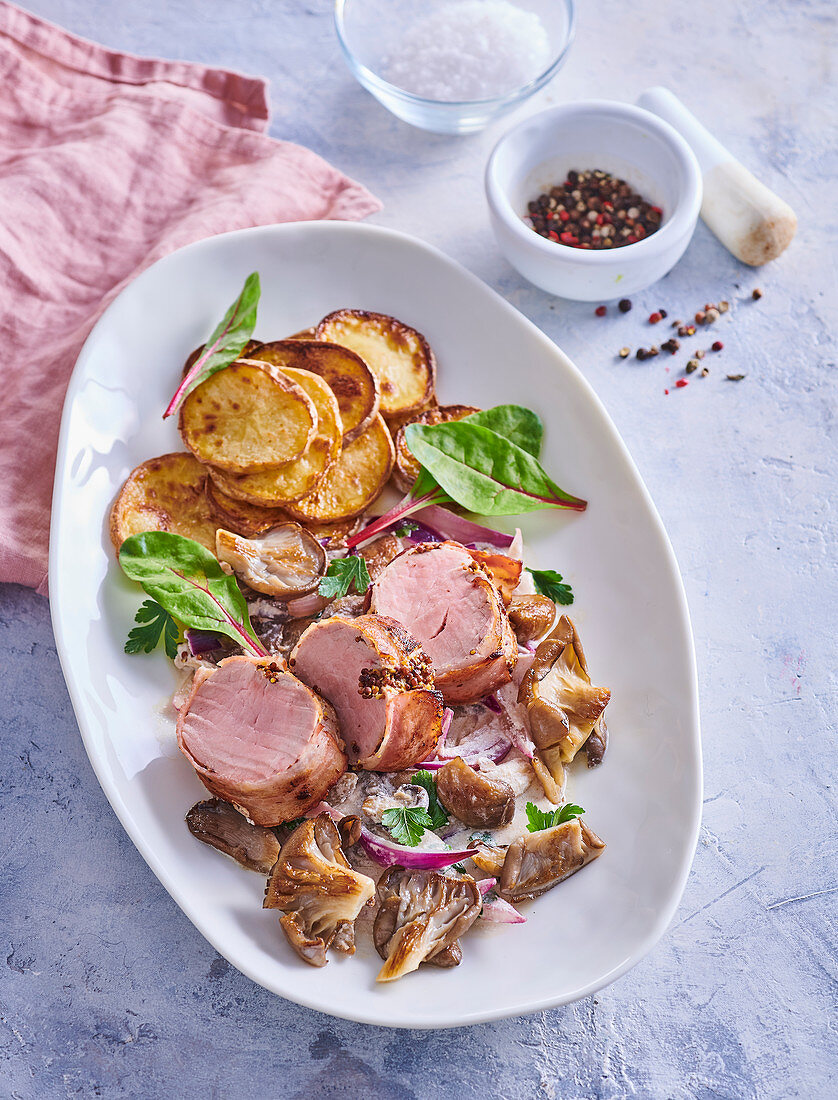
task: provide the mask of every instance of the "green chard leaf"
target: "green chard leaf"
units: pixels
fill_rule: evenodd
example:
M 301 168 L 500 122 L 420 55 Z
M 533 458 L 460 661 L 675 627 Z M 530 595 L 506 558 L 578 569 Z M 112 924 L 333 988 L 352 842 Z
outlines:
M 162 638 L 166 655 L 173 660 L 177 655 L 177 647 L 180 630 L 178 625 L 170 614 L 155 601 L 145 600 L 136 612 L 135 621 L 138 625 L 132 628 L 128 635 L 124 649 L 127 654 L 134 654 L 142 652 L 151 653 L 156 649 Z
M 427 476 L 434 480 L 449 498 L 469 511 L 482 515 L 514 515 L 552 507 L 584 510 L 586 502 L 565 492 L 551 480 L 533 455 L 492 430 L 465 420 L 434 425 L 409 424 L 404 429 L 407 446 L 424 469 L 412 492 L 417 496 L 426 488 Z
M 535 570 L 527 567 L 527 570 L 532 576 L 537 592 L 548 597 L 558 604 L 568 606 L 574 602 L 574 596 L 570 585 L 563 582 L 563 576 L 554 570 Z
M 404 808 L 400 807 L 385 810 L 382 815 L 382 823 L 390 832 L 396 842 L 414 848 L 420 841 L 425 830 L 433 827 L 432 819 L 423 808 Z
M 574 804 L 566 804 L 552 811 L 542 811 L 531 802 L 527 802 L 526 807 L 528 822 L 528 832 L 534 832 L 560 825 L 583 814 L 584 810 L 581 806 Z
M 318 589 L 319 594 L 328 598 L 336 598 L 345 596 L 353 586 L 358 594 L 364 594 L 371 582 L 365 559 L 361 555 L 351 554 L 346 557 L 333 559 L 330 563 L 325 576 L 320 582 Z
M 251 625 L 245 600 L 234 578 L 223 571 L 214 555 L 201 544 L 170 532 L 152 531 L 131 536 L 123 542 L 119 552 L 120 565 L 129 578 L 138 582 L 143 588 L 163 609 L 188 628 L 225 634 L 255 656 L 267 656 Z
M 518 405 L 500 405 L 462 418 L 465 422 L 480 425 L 491 430 L 523 449 L 536 458 L 540 455 L 543 438 L 543 426 L 539 417 L 531 410 Z
M 209 338 L 196 361 L 182 380 L 169 405 L 163 415 L 164 419 L 176 412 L 187 395 L 196 387 L 216 372 L 228 366 L 238 358 L 252 336 L 255 326 L 261 290 L 258 272 L 253 272 L 247 277 L 241 291 Z
M 428 769 L 422 769 L 414 774 L 410 782 L 420 786 L 427 792 L 429 800 L 428 814 L 432 821 L 432 829 L 439 829 L 449 823 L 449 817 L 439 801 L 436 780 Z

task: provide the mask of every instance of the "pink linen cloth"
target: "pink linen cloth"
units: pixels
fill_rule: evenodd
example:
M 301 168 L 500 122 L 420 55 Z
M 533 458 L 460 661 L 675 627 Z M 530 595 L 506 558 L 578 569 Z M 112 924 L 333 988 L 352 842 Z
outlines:
M 362 218 L 381 206 L 373 196 L 308 149 L 265 136 L 269 115 L 265 80 L 194 64 L 129 56 L 86 41 L 0 0 L 0 480 L 0 581 L 18 582 L 46 592 L 50 504 L 60 415 L 68 380 L 82 343 L 106 306 L 140 271 L 165 254 L 197 239 L 236 228 L 301 220 Z

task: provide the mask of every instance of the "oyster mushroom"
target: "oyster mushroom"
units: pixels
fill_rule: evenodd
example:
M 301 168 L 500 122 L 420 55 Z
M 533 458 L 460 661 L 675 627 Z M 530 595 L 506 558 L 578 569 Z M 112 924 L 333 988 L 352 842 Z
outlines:
M 511 596 L 507 610 L 509 619 L 520 645 L 525 645 L 530 642 L 540 639 L 550 628 L 555 617 L 556 605 L 548 597 L 538 594 L 516 594 Z
M 326 570 L 326 552 L 311 533 L 296 523 L 289 522 L 276 527 L 261 537 L 247 539 L 222 528 L 216 531 L 216 552 L 220 561 L 229 566 L 242 581 L 256 591 L 285 600 L 295 599 L 315 590 Z
M 190 832 L 198 839 L 231 857 L 247 869 L 266 874 L 271 870 L 279 854 L 280 845 L 274 830 L 253 824 L 230 804 L 217 798 L 198 803 L 189 810 L 185 819 Z
M 461 935 L 468 930 L 479 915 L 482 903 L 481 895 L 475 882 L 470 876 L 450 876 L 427 870 L 408 870 L 400 866 L 392 866 L 379 880 L 377 894 L 380 904 L 373 927 L 374 945 L 385 962 L 377 978 L 378 982 L 393 981 L 416 969 L 423 962 L 432 962 L 440 956 L 437 965 L 452 966 L 459 962 L 459 951 L 453 947 Z
M 437 793 L 444 807 L 466 825 L 476 828 L 493 828 L 508 824 L 514 816 L 515 804 L 515 795 L 511 786 L 503 780 L 476 771 L 460 757 L 455 757 L 436 772 Z
M 536 898 L 568 877 L 599 856 L 605 847 L 604 842 L 578 818 L 557 826 L 524 835 L 509 846 L 501 873 L 498 891 L 503 898 L 513 903 Z
M 344 856 L 338 831 L 329 814 L 324 812 L 298 826 L 285 842 L 268 879 L 263 907 L 283 911 L 280 924 L 294 950 L 309 964 L 320 967 L 327 963 L 326 952 L 330 946 L 344 953 L 354 954 L 354 923 L 362 908 L 373 896 L 376 887 L 373 880 L 354 870 Z
M 593 686 L 588 674 L 583 650 L 572 621 L 566 616 L 562 616 L 553 631 L 539 644 L 533 663 L 521 682 L 517 701 L 526 705 L 532 736 L 543 762 L 558 785 L 562 784 L 564 764 L 569 763 L 591 735 L 610 699 L 610 690 Z

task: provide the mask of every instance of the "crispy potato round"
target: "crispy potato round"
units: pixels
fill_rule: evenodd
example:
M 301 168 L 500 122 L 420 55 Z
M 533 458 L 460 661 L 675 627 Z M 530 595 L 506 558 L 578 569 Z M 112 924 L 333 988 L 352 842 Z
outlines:
M 340 453 L 342 441 L 342 428 L 338 402 L 328 385 L 319 375 L 295 368 L 288 368 L 280 372 L 306 391 L 314 405 L 317 417 L 317 428 L 315 436 L 305 453 L 294 461 L 276 469 L 253 474 L 235 475 L 211 466 L 210 475 L 213 481 L 225 494 L 252 504 L 274 507 L 299 499 L 316 489 Z
M 380 494 L 390 475 L 394 459 L 393 443 L 383 418 L 378 413 L 369 428 L 345 447 L 316 490 L 306 497 L 287 506 L 288 512 L 302 522 L 313 521 L 332 523 L 362 514 Z
M 181 375 L 182 379 L 188 372 L 197 360 L 204 349 L 205 345 L 200 345 L 188 356 L 182 369 Z M 252 352 L 256 351 L 262 344 L 258 341 L 250 339 L 247 343 L 242 351 L 240 358 L 248 358 Z
M 190 453 L 181 452 L 163 455 L 143 462 L 132 471 L 122 488 L 113 506 L 110 518 L 110 537 L 117 552 L 125 539 L 131 535 L 154 530 L 168 531 L 197 541 L 215 553 L 215 533 L 218 525 L 211 513 L 206 491 L 207 470 Z
M 181 406 L 179 426 L 184 443 L 200 461 L 232 473 L 254 473 L 279 467 L 297 459 L 305 452 L 315 433 L 318 417 L 313 402 L 298 384 L 269 364 L 250 360 L 238 360 L 230 366 L 215 373 L 189 393 Z
M 395 443 L 395 440 L 399 429 L 408 423 L 414 422 L 419 415 L 439 407 L 435 395 L 419 409 L 411 410 L 407 412 L 385 416 L 385 420 Z
M 404 430 L 408 423 L 430 425 L 460 420 L 480 410 L 475 407 L 460 405 L 438 406 L 414 416 L 400 427 L 395 436 L 395 463 L 393 478 L 397 486 L 404 492 L 408 492 L 419 475 L 420 465 L 407 447 Z
M 310 327 L 306 328 L 299 331 L 286 338 L 289 340 L 312 340 L 316 339 L 316 329 L 314 325 Z
M 356 352 L 368 365 L 378 380 L 381 394 L 379 411 L 386 416 L 421 408 L 435 395 L 436 360 L 426 340 L 419 332 L 390 316 L 365 311 L 344 309 L 328 315 L 317 325 L 317 339 L 342 345 Z
M 206 478 L 206 488 L 211 514 L 220 526 L 246 538 L 253 538 L 288 520 L 287 514 L 281 508 L 270 508 L 236 499 L 223 491 L 210 476 Z
M 361 434 L 371 422 L 379 406 L 379 391 L 376 379 L 369 367 L 355 352 L 338 345 L 312 339 L 290 339 L 263 344 L 254 355 L 254 359 L 271 363 L 281 369 L 289 367 L 310 371 L 322 377 L 328 384 L 337 399 L 343 425 L 344 445 Z

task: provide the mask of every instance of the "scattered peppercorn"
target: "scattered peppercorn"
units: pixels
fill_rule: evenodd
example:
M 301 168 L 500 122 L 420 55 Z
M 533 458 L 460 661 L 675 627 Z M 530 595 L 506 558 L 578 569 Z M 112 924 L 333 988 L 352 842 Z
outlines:
M 723 300 L 718 303 L 718 309 L 720 313 L 725 313 L 729 310 L 730 306 L 729 301 Z
M 659 355 L 659 349 L 656 345 L 652 345 L 648 350 L 649 356 L 653 357 Z
M 636 354 L 636 358 L 641 361 L 645 360 L 649 357 L 649 353 L 647 349 L 641 347 L 637 350 Z
M 680 388 L 687 387 L 688 383 L 687 379 L 681 378 L 676 381 L 676 387 Z
M 757 300 L 761 299 L 763 295 L 763 291 L 759 288 L 754 288 L 752 292 L 752 299 Z
M 710 372 L 708 367 L 704 367 L 701 369 L 700 376 L 703 378 L 708 376 Z
M 701 349 L 697 349 L 694 354 L 695 358 L 699 360 L 703 359 L 706 353 Z
M 618 302 L 618 308 L 620 312 L 625 313 L 629 312 L 632 308 L 632 304 L 631 300 L 627 299 L 623 299 Z
M 666 310 L 661 308 L 657 311 L 660 315 L 662 319 L 666 319 L 668 315 Z
M 661 348 L 673 355 L 680 349 L 680 344 L 678 340 L 673 337 L 662 343 Z
M 595 315 L 599 317 L 605 316 L 607 312 L 607 307 L 604 305 L 599 305 L 595 310 Z
M 654 311 L 656 312 L 651 313 L 648 319 L 650 324 L 655 324 L 659 323 L 662 319 L 662 314 L 658 311 Z
M 726 374 L 726 380 L 737 382 L 743 380 L 746 376 L 742 373 L 738 374 Z
M 705 324 L 711 324 L 718 320 L 720 316 L 719 310 L 715 307 L 711 307 L 706 311 L 705 318 Z
M 697 311 L 695 314 L 694 319 L 697 324 L 705 324 L 705 315 L 703 311 Z
M 662 209 L 652 205 L 635 192 L 627 182 L 600 170 L 571 170 L 563 182 L 528 203 L 527 219 L 539 235 L 570 246 L 597 250 L 621 247 L 652 235 L 660 227 L 663 217 Z M 624 313 L 632 307 L 626 298 L 627 308 L 619 307 Z M 563 231 L 556 234 L 557 222 Z
M 687 374 L 692 374 L 698 369 L 699 363 L 697 359 L 693 358 L 688 361 L 685 369 Z
M 720 352 L 724 346 L 722 342 L 723 341 L 715 340 L 711 346 L 711 350 L 715 352 Z
M 630 348 L 623 346 L 619 351 L 619 356 L 623 359 L 627 358 L 630 354 Z

